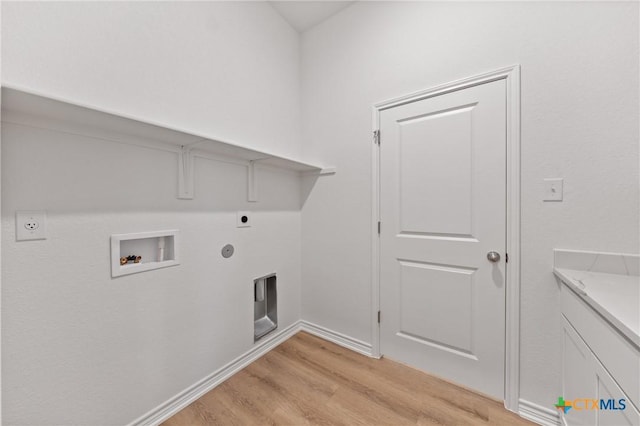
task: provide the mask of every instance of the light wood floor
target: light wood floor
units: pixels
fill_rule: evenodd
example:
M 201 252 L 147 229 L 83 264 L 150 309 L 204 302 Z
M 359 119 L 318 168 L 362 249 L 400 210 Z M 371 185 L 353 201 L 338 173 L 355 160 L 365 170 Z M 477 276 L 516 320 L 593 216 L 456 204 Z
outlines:
M 388 359 L 375 360 L 361 355 L 306 333 L 300 332 L 205 395 L 165 422 L 164 426 L 227 425 L 475 425 L 529 425 L 533 424 L 504 409 L 501 403 L 444 381 Z

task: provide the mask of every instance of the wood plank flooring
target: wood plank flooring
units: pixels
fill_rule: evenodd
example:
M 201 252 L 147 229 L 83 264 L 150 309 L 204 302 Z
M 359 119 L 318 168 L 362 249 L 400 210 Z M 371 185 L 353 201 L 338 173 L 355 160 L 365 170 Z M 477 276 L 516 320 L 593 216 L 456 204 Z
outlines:
M 164 426 L 237 425 L 472 425 L 529 425 L 533 424 L 506 410 L 501 403 L 388 359 L 374 360 L 306 333 L 300 332 L 205 395 L 165 422 Z

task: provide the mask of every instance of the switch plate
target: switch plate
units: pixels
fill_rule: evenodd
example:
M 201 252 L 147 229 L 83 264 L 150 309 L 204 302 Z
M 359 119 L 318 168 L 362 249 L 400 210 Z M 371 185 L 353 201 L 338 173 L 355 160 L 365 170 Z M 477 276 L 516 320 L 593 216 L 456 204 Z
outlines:
M 250 212 L 246 211 L 239 211 L 237 214 L 237 227 L 251 227 L 251 217 Z
M 16 241 L 37 240 L 42 240 L 46 239 L 46 211 L 16 211 Z
M 563 178 L 548 178 L 544 180 L 544 201 L 563 201 Z

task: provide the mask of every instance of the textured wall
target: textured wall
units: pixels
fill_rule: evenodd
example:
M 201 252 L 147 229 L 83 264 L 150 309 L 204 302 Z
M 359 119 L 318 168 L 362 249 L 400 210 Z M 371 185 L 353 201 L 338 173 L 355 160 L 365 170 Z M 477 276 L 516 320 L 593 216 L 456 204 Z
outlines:
M 8 83 L 149 120 L 284 154 L 295 155 L 299 153 L 299 89 L 298 85 L 299 47 L 298 34 L 265 2 L 3 2 L 2 31 L 2 63 L 3 83 Z
M 253 347 L 253 279 L 277 271 L 280 329 L 300 319 L 300 221 L 301 189 L 298 177 L 283 171 L 260 169 L 260 203 L 247 203 L 246 167 L 196 158 L 196 200 L 177 200 L 177 155 L 46 130 L 2 123 L 2 387 L 3 422 L 7 424 L 126 424 L 171 398 Z M 265 3 L 132 2 L 2 3 L 2 82 L 92 105 L 282 153 L 295 155 L 299 150 L 298 35 Z M 109 235 L 177 228 L 181 231 L 181 266 L 110 279 Z M 15 210 L 40 209 L 48 212 L 48 240 L 15 242 Z M 254 210 L 253 227 L 236 229 L 236 210 Z M 226 243 L 234 243 L 237 253 L 230 259 L 221 258 L 220 249 Z
M 300 319 L 300 184 L 297 177 L 285 172 L 259 170 L 262 203 L 246 203 L 246 167 L 196 159 L 196 200 L 176 200 L 177 158 L 174 154 L 4 123 L 2 130 L 3 146 L 2 277 L 3 421 L 8 424 L 126 424 L 205 377 L 253 347 L 253 279 L 274 272 L 278 272 L 279 324 L 281 330 Z M 181 234 L 181 265 L 112 279 L 110 267 L 110 234 L 179 229 Z M 47 209 L 48 240 L 15 242 L 15 210 Z M 236 210 L 253 210 L 252 228 L 236 228 Z M 219 249 L 229 242 L 237 249 L 232 259 L 222 259 Z
M 515 3 L 359 2 L 302 35 L 303 154 L 338 166 L 339 173 L 332 179 L 319 180 L 303 209 L 303 318 L 370 343 L 372 334 L 371 321 L 371 108 L 374 103 L 457 79 L 520 63 L 522 68 L 522 248 L 521 397 L 546 407 L 558 396 L 560 381 L 560 343 L 558 287 L 552 273 L 553 247 L 639 253 L 638 122 L 638 4 L 629 2 Z M 563 203 L 543 203 L 543 178 L 563 176 L 565 193 Z
M 559 386 L 557 285 L 551 273 L 553 247 L 638 253 L 638 3 L 481 3 L 359 2 L 302 36 L 302 115 L 305 157 L 338 166 L 339 174 L 318 180 L 310 196 L 286 173 L 265 173 L 260 188 L 261 204 L 246 205 L 244 168 L 198 159 L 197 200 L 175 201 L 175 155 L 109 144 L 18 126 L 2 125 L 2 226 L 3 414 L 5 423 L 126 423 L 156 406 L 251 347 L 249 307 L 238 308 L 250 294 L 250 279 L 277 269 L 286 305 L 281 313 L 284 326 L 298 318 L 300 248 L 303 248 L 303 318 L 369 343 L 373 332 L 370 325 L 371 107 L 375 102 L 514 63 L 522 64 L 522 258 L 522 397 L 545 406 L 556 398 Z M 299 90 L 298 37 L 266 4 L 219 2 L 195 3 L 2 3 L 2 82 L 287 154 L 298 154 Z M 109 234 L 179 227 L 183 233 L 183 265 L 110 281 L 108 260 Z M 50 239 L 40 242 L 15 243 L 13 216 L 16 209 L 48 209 Z M 565 202 L 541 202 L 544 177 L 565 177 Z M 235 210 L 258 208 L 253 229 L 235 229 Z M 231 241 L 240 249 L 232 262 L 219 259 L 219 247 Z M 304 200 L 302 219 L 297 210 Z

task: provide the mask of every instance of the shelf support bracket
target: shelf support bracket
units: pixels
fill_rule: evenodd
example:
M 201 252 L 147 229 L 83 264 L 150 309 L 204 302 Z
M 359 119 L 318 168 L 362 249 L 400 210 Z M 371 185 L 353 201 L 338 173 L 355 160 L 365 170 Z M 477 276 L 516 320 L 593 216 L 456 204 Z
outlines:
M 180 151 L 178 153 L 178 199 L 194 199 L 194 158 L 190 147 L 182 146 Z
M 248 166 L 247 182 L 248 186 L 247 189 L 247 202 L 258 202 L 258 188 L 257 184 L 255 164 L 255 160 L 250 160 Z

